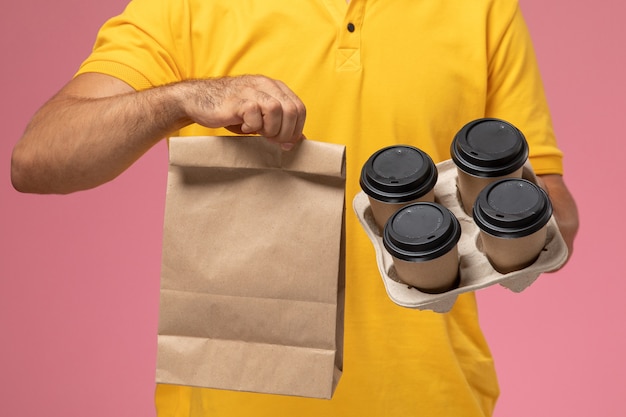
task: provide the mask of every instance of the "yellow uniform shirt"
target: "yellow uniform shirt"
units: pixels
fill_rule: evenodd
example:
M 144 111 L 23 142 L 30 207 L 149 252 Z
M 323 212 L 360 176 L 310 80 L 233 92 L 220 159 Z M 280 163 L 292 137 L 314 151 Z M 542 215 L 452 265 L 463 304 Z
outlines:
M 138 90 L 187 79 L 245 74 L 263 74 L 283 81 L 299 95 L 307 107 L 306 137 L 347 145 L 347 267 L 344 372 L 332 401 L 159 385 L 155 394 L 159 417 L 214 416 L 382 417 L 386 416 L 475 417 L 490 415 L 499 393 L 492 358 L 479 327 L 474 294 L 462 295 L 447 315 L 401 308 L 388 299 L 375 263 L 374 250 L 350 207 L 353 196 L 360 191 L 358 179 L 361 166 L 372 153 L 384 146 L 401 143 L 414 145 L 429 153 L 436 162 L 448 159 L 451 140 L 461 126 L 478 117 L 497 117 L 510 121 L 523 131 L 529 141 L 533 166 L 538 173 L 561 173 L 561 154 L 555 143 L 551 123 L 530 39 L 516 0 L 394 0 L 304 0 L 133 0 L 122 14 L 103 25 L 93 52 L 78 72 L 100 72 L 120 78 Z M 181 135 L 229 134 L 223 130 L 210 130 L 194 125 L 180 131 Z

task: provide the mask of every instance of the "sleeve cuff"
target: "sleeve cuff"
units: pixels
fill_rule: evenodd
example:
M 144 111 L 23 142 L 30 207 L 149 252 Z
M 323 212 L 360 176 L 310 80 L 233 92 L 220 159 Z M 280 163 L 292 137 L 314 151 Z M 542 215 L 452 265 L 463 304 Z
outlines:
M 76 76 L 85 73 L 94 72 L 109 75 L 119 79 L 125 82 L 138 91 L 147 89 L 153 87 L 152 83 L 142 74 L 138 71 L 124 64 L 110 61 L 90 61 L 84 63 L 79 69 L 75 75 Z

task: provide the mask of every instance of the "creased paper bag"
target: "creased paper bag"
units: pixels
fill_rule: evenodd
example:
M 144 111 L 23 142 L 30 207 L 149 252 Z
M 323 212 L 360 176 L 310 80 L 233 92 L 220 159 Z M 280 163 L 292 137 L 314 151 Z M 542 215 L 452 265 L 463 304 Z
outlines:
M 342 373 L 344 275 L 345 150 L 343 146 L 305 140 L 292 151 L 284 152 L 278 146 L 258 137 L 180 137 L 170 139 L 170 161 L 165 210 L 156 379 L 159 383 L 330 399 Z

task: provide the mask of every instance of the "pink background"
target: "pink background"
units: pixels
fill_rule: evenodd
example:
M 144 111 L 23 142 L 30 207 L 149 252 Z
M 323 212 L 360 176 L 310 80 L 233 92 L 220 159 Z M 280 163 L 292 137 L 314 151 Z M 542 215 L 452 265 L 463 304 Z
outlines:
M 161 143 L 119 179 L 98 189 L 64 197 L 23 195 L 12 190 L 9 179 L 9 155 L 32 113 L 67 81 L 89 51 L 99 26 L 110 16 L 123 10 L 125 0 L 95 1 L 91 0 L 26 1 L 3 2 L 0 18 L 0 49 L 3 57 L 0 72 L 3 137 L 0 148 L 0 412 L 1 416 L 154 416 L 153 389 L 162 220 L 167 158 L 165 146 Z M 520 0 L 535 42 L 561 146 L 566 153 L 566 178 L 578 200 L 582 223 L 574 259 L 562 272 L 543 276 L 521 295 L 497 286 L 480 292 L 482 322 L 498 365 L 502 394 L 495 416 L 623 416 L 626 405 L 626 316 L 623 243 L 617 237 L 626 234 L 626 226 L 618 221 L 625 168 L 617 156 L 624 153 L 624 114 L 626 110 L 626 84 L 624 77 L 626 26 L 622 25 L 626 7 L 617 1 Z

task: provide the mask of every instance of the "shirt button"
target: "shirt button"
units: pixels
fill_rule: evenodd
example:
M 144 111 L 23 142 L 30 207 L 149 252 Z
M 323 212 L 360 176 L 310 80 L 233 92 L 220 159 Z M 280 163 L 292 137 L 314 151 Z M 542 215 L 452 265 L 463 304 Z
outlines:
M 355 25 L 352 23 L 348 23 L 347 28 L 348 31 L 352 33 L 353 32 L 355 31 Z

